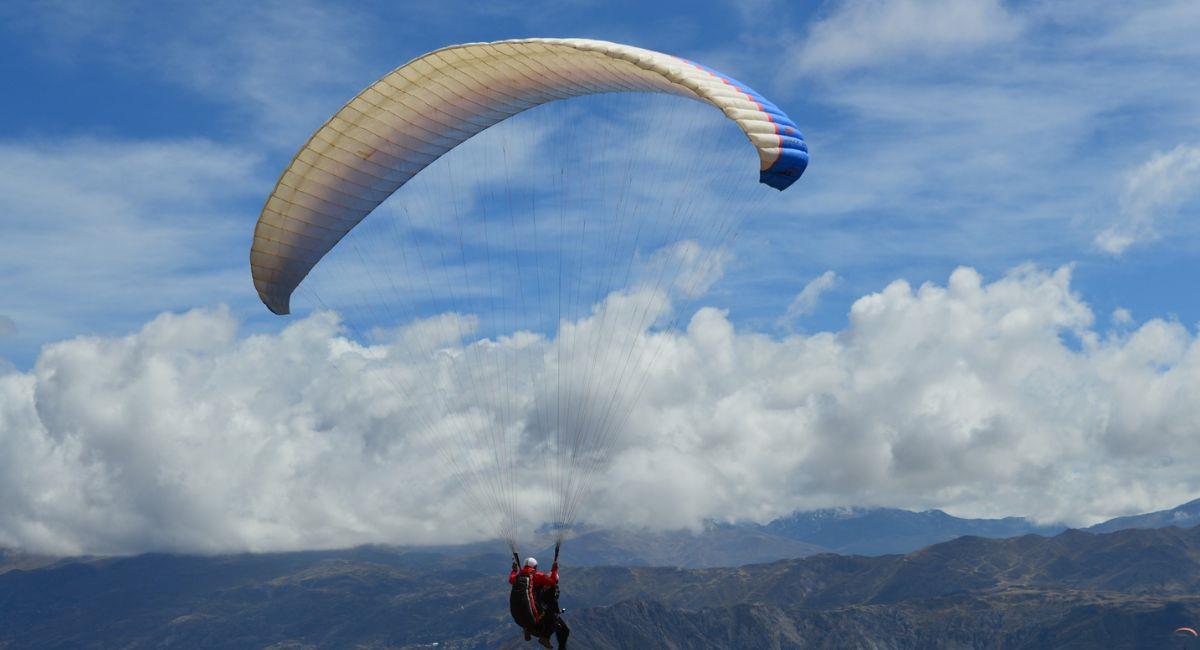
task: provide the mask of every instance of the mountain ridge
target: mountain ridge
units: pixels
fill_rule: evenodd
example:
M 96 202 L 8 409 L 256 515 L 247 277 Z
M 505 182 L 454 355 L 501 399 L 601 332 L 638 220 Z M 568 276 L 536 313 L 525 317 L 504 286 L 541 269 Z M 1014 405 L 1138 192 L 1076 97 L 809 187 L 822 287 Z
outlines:
M 1124 516 L 1111 519 L 1086 528 L 1093 532 L 1113 532 L 1117 530 L 1136 528 L 1158 528 L 1170 526 L 1189 527 L 1200 524 L 1200 499 L 1196 499 L 1169 509 L 1134 515 Z

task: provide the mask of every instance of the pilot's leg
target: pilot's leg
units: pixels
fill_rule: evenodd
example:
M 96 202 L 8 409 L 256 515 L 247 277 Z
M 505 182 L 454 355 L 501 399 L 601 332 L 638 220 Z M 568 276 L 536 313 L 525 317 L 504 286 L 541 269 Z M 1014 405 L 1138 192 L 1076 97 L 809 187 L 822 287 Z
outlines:
M 570 631 L 565 621 L 559 618 L 555 628 L 557 642 L 559 650 L 565 650 Z

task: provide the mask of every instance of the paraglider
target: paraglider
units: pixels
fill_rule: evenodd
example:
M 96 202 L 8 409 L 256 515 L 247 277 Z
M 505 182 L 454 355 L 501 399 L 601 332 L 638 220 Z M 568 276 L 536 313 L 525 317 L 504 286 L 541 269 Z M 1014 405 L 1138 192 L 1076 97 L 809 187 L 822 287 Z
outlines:
M 688 60 L 645 49 L 597 40 L 540 38 L 457 45 L 427 53 L 392 71 L 354 97 L 311 136 L 285 169 L 258 217 L 250 253 L 253 282 L 261 301 L 275 314 L 290 314 L 294 293 L 305 284 L 316 307 L 336 310 L 356 339 L 336 353 L 353 364 L 355 381 L 375 381 L 368 391 L 394 397 L 392 425 L 399 439 L 427 445 L 439 454 L 480 521 L 489 520 L 513 553 L 513 617 L 542 640 L 567 628 L 557 616 L 557 551 L 620 438 L 673 326 L 722 273 L 727 247 L 742 219 L 764 201 L 764 188 L 787 190 L 808 167 L 808 149 L 795 123 L 772 102 L 733 78 Z M 555 566 L 548 575 L 516 566 L 519 531 L 549 521 L 556 541 Z M 758 177 L 747 180 L 745 152 L 756 156 Z M 640 103 L 632 97 L 675 96 Z M 740 136 L 740 145 L 727 142 L 730 131 Z
M 561 619 L 558 594 L 558 548 L 556 547 L 554 564 L 549 575 L 537 570 L 537 560 L 532 557 L 526 559 L 522 568 L 519 564 L 519 555 L 515 553 L 508 581 L 512 587 L 510 597 L 510 610 L 514 621 L 523 629 L 526 641 L 536 636 L 544 647 L 552 647 L 549 642 L 550 635 L 554 633 L 560 650 L 565 648 L 570 631 L 566 623 Z
M 1189 639 L 1200 638 L 1200 634 L 1194 629 L 1190 627 L 1179 627 L 1174 632 L 1174 638 Z

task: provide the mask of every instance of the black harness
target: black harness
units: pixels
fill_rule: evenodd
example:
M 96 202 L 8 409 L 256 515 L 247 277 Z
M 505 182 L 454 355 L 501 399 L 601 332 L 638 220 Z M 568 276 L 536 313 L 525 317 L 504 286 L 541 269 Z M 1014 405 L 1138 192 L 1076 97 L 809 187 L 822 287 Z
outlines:
M 542 612 L 539 606 L 533 585 L 533 573 L 519 572 L 514 581 L 510 597 L 510 611 L 515 622 L 522 627 L 531 630 L 538 627 L 542 620 Z

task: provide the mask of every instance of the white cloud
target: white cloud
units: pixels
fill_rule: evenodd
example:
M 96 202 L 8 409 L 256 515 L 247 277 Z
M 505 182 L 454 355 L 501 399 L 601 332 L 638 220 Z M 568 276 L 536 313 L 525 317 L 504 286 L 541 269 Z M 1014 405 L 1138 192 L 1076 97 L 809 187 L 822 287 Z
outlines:
M 695 299 L 707 293 L 717 281 L 723 277 L 726 264 L 730 261 L 731 255 L 726 248 L 708 248 L 693 240 L 685 240 L 657 250 L 641 265 L 642 282 L 651 288 L 669 282 L 671 291 L 687 299 Z
M 1131 312 L 1125 308 L 1117 308 L 1112 312 L 1111 319 L 1114 325 L 1122 327 L 1132 325 L 1134 322 Z
M 880 64 L 889 64 L 913 58 L 927 58 L 953 55 L 1013 39 L 1021 30 L 1020 22 L 997 0 L 849 0 L 831 15 L 813 25 L 806 39 L 792 54 L 796 62 L 795 72 L 833 73 Z
M 299 320 L 278 334 L 239 337 L 237 321 L 224 309 L 162 315 L 129 337 L 82 337 L 47 346 L 32 371 L 0 374 L 0 545 L 56 552 L 204 551 L 330 547 L 366 542 L 437 543 L 486 537 L 489 525 L 434 449 L 454 450 L 459 461 L 481 467 L 494 462 L 492 436 L 508 441 L 519 461 L 513 484 L 525 516 L 553 509 L 553 426 L 557 416 L 594 431 L 600 412 L 585 409 L 589 393 L 606 396 L 619 405 L 639 396 L 583 517 L 600 525 L 686 526 L 708 517 L 769 519 L 793 508 L 851 504 L 946 508 L 963 515 L 1023 514 L 1078 523 L 1185 502 L 1200 490 L 1191 460 L 1200 452 L 1200 409 L 1190 397 L 1200 377 L 1200 342 L 1181 324 L 1154 319 L 1123 333 L 1096 331 L 1090 308 L 1071 290 L 1069 267 L 1049 272 L 1026 266 L 988 284 L 973 269 L 957 269 L 946 285 L 894 283 L 855 302 L 845 330 L 779 338 L 735 330 L 726 313 L 706 307 L 695 314 L 685 331 L 625 332 L 586 358 L 596 369 L 589 378 L 549 340 L 530 334 L 462 345 L 434 332 L 450 321 L 423 323 L 409 333 L 444 346 L 422 356 L 379 345 L 367 349 L 342 337 L 328 312 Z M 659 298 L 614 293 L 604 312 L 629 313 Z M 593 318 L 567 325 L 562 340 L 586 340 L 604 321 Z M 638 363 L 631 374 L 620 363 L 631 344 Z M 551 380 L 561 362 L 564 368 L 563 401 Z
M 405 326 L 400 330 L 397 340 L 404 349 L 424 352 L 443 346 L 459 343 L 466 337 L 475 333 L 478 327 L 478 317 L 471 315 L 464 316 L 456 313 L 449 313 L 418 320 Z
M 35 344 L 80 332 L 84 322 L 88 331 L 105 331 L 117 321 L 125 329 L 162 310 L 225 298 L 225 287 L 242 286 L 248 233 L 241 201 L 259 191 L 253 171 L 257 158 L 239 149 L 201 140 L 142 142 L 118 140 L 75 139 L 56 142 L 0 143 L 0 247 L 0 290 L 8 316 L 24 325 L 1 349 L 34 348 Z
M 801 317 L 813 313 L 822 295 L 838 283 L 838 277 L 834 271 L 827 270 L 806 284 L 789 305 L 784 316 L 781 320 L 781 324 L 786 325 L 792 324 Z
M 1182 205 L 1200 192 L 1200 147 L 1181 145 L 1170 151 L 1157 153 L 1149 160 L 1130 173 L 1120 199 L 1121 221 L 1100 232 L 1095 239 L 1096 245 L 1106 252 L 1119 255 L 1134 244 L 1158 238 L 1157 225 L 1175 214 Z

